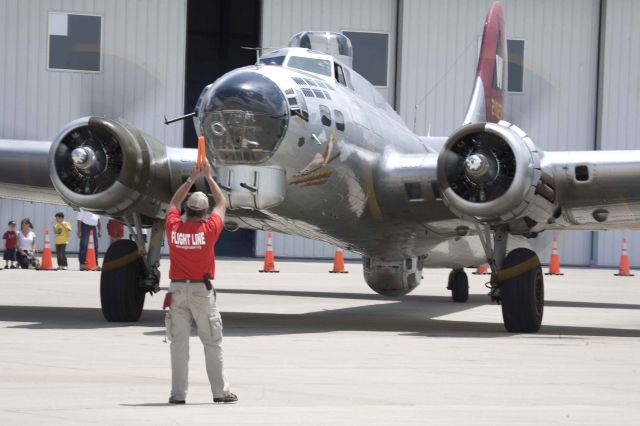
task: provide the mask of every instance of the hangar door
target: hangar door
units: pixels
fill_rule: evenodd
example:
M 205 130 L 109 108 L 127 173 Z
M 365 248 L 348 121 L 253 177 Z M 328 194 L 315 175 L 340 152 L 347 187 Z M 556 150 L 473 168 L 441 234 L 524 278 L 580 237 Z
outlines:
M 187 23 L 185 81 L 185 113 L 191 113 L 203 88 L 227 72 L 237 68 L 255 63 L 255 52 L 244 50 L 240 46 L 259 47 L 261 0 L 189 0 L 187 4 Z M 223 232 L 215 250 L 218 256 L 249 257 L 254 256 L 255 242 L 255 231 L 247 230 L 239 230 L 235 232 Z M 195 129 L 190 120 L 184 123 L 184 147 L 196 148 L 197 144 Z

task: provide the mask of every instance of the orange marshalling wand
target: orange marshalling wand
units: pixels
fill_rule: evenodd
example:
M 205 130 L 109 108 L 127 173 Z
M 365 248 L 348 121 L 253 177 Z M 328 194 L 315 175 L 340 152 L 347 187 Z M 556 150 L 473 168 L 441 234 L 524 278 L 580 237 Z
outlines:
M 205 140 L 204 136 L 199 136 L 198 139 L 198 143 L 197 160 L 196 164 L 199 166 L 200 165 L 204 165 L 206 162 L 205 141 Z

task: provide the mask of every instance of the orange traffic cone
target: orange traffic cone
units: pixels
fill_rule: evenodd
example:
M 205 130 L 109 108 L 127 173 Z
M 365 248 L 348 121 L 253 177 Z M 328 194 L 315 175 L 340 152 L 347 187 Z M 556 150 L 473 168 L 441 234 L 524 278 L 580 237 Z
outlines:
M 560 272 L 560 264 L 557 244 L 558 240 L 556 235 L 554 235 L 553 238 L 549 267 L 548 272 L 544 275 L 565 275 Z
M 613 275 L 618 276 L 634 276 L 634 274 L 631 274 L 629 261 L 628 250 L 627 244 L 628 242 L 627 238 L 623 238 L 623 242 L 620 259 L 619 266 L 619 272 Z
M 481 265 L 477 267 L 476 271 L 471 274 L 478 275 L 490 275 L 491 273 L 489 270 L 488 265 Z
M 344 257 L 344 253 L 342 249 L 338 247 L 337 246 L 335 254 L 333 266 L 333 270 L 329 271 L 331 273 L 347 273 L 349 272 L 345 270 Z
M 88 246 L 85 265 L 85 270 L 95 271 L 97 270 L 97 266 L 95 248 L 94 243 L 93 230 L 90 230 Z
M 259 272 L 264 273 L 278 273 L 281 271 L 275 270 L 275 262 L 273 250 L 273 242 L 272 233 L 268 233 L 267 236 L 266 250 L 264 260 L 264 266 L 262 270 L 259 270 Z
M 56 270 L 53 266 L 51 247 L 50 245 L 49 230 L 45 230 L 44 244 L 44 248 L 42 254 L 42 258 L 40 266 L 40 270 Z

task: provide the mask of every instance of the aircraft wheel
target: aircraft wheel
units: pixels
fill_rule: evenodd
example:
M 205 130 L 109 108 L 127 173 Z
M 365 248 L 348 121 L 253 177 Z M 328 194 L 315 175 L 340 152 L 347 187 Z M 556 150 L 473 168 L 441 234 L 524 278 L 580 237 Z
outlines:
M 106 320 L 112 322 L 135 322 L 140 318 L 143 308 L 146 293 L 140 286 L 144 272 L 144 264 L 135 242 L 123 239 L 117 241 L 110 245 L 104 257 L 100 285 L 100 291 L 102 312 Z
M 465 303 L 468 299 L 469 291 L 468 278 L 466 273 L 462 270 L 451 270 L 449 277 L 449 285 L 448 287 L 451 291 L 453 301 L 459 303 Z
M 544 279 L 539 259 L 536 253 L 531 250 L 523 248 L 517 248 L 509 253 L 504 260 L 503 268 L 498 275 L 500 289 L 503 319 L 505 327 L 509 332 L 524 333 L 533 333 L 538 331 L 542 320 L 544 304 Z

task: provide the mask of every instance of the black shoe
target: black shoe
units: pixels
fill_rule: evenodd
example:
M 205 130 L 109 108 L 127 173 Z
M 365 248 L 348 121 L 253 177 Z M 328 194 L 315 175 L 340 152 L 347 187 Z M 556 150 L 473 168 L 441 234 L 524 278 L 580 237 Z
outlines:
M 238 397 L 234 394 L 233 393 L 229 393 L 223 397 L 215 398 L 213 399 L 214 403 L 234 403 L 238 401 Z
M 179 400 L 175 399 L 172 397 L 170 397 L 169 402 L 171 404 L 184 404 L 187 402 L 184 400 Z

